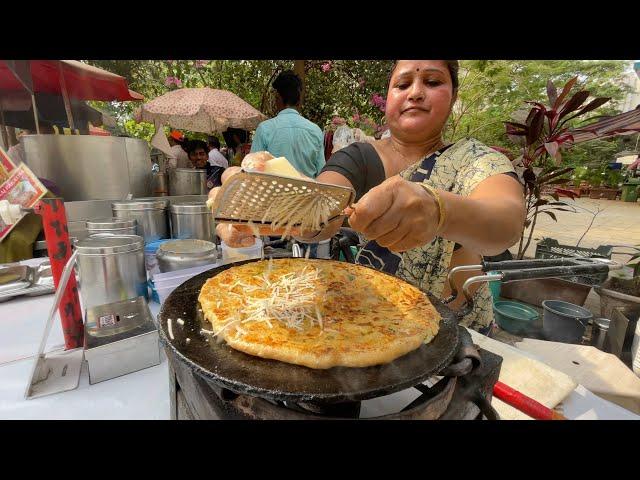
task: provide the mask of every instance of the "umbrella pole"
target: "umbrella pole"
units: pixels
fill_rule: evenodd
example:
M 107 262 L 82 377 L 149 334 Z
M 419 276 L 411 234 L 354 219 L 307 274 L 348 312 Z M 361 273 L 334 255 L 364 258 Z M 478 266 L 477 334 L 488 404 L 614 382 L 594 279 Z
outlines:
M 9 148 L 8 137 L 5 125 L 4 111 L 3 107 L 3 103 L 0 99 L 0 127 L 4 148 L 8 150 Z
M 59 71 L 59 76 L 63 98 L 66 113 L 70 129 L 73 131 L 75 130 L 75 127 L 68 95 L 65 78 L 63 72 L 62 63 L 60 62 L 58 63 Z
M 31 93 L 32 104 L 34 115 L 34 120 L 36 128 L 36 132 L 39 136 L 40 132 L 40 129 L 39 124 L 38 115 L 34 93 Z

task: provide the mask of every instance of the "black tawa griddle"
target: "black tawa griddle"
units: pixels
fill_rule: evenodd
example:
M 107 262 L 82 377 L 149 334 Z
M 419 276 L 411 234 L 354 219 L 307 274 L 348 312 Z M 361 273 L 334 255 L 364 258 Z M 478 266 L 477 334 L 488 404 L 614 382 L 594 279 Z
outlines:
M 429 299 L 442 317 L 438 334 L 431 342 L 387 364 L 363 368 L 336 367 L 322 370 L 252 356 L 231 348 L 225 342 L 205 333 L 200 333 L 201 329 L 211 330 L 211 325 L 204 319 L 198 300 L 199 293 L 206 280 L 229 268 L 256 260 L 250 260 L 217 267 L 193 277 L 175 289 L 165 301 L 159 314 L 160 336 L 168 354 L 185 363 L 193 372 L 238 394 L 246 394 L 279 401 L 333 403 L 364 400 L 390 394 L 414 386 L 443 370 L 452 360 L 459 342 L 456 314 L 429 294 Z M 169 335 L 168 326 L 170 318 L 173 338 Z M 222 292 L 221 301 L 225 300 Z

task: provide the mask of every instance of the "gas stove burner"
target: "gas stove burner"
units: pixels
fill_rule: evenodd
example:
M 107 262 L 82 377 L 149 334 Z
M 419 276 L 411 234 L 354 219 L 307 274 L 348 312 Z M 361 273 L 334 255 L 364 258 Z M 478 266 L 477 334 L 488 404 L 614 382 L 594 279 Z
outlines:
M 379 420 L 478 419 L 498 419 L 497 415 L 490 405 L 493 387 L 498 379 L 502 358 L 485 350 L 477 349 L 467 341 L 468 334 L 465 330 L 454 361 L 442 371 L 443 375 L 398 392 L 360 401 L 349 401 L 328 403 L 315 401 L 283 401 L 236 393 L 191 370 L 183 363 L 169 356 L 171 392 L 171 419 L 182 419 L 307 420 L 325 420 L 366 419 Z M 469 361 L 469 354 L 474 357 L 474 361 Z
M 336 367 L 322 370 L 252 356 L 233 349 L 223 342 L 209 342 L 209 338 L 200 332 L 205 321 L 198 303 L 198 295 L 205 281 L 234 265 L 224 265 L 195 276 L 174 290 L 165 302 L 159 314 L 160 336 L 170 363 L 173 418 L 226 419 L 352 419 L 360 418 L 393 419 L 413 419 L 497 417 L 489 402 L 500 367 L 501 359 L 486 352 L 479 353 L 466 329 L 458 326 L 459 315 L 430 294 L 426 294 L 441 317 L 439 331 L 432 341 L 387 364 L 361 368 Z M 181 318 L 180 328 L 170 328 L 177 318 Z M 436 376 L 442 377 L 440 381 L 423 384 Z M 402 396 L 402 402 L 393 401 Z M 234 264 L 240 265 L 254 260 Z

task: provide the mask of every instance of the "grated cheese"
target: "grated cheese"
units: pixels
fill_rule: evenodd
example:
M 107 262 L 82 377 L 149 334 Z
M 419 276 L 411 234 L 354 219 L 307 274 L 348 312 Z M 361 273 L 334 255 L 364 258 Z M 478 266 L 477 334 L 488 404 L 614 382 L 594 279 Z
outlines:
M 169 318 L 167 322 L 168 328 L 168 332 L 171 340 L 174 340 L 174 338 L 172 330 L 172 319 Z
M 318 231 L 328 222 L 331 212 L 331 199 L 323 195 L 315 195 L 310 193 L 306 195 L 292 194 L 279 196 L 276 201 L 272 202 L 266 210 L 261 220 L 263 224 L 270 218 L 272 230 L 284 229 L 281 239 L 287 238 L 290 234 L 292 227 L 297 226 L 302 232 Z
M 262 277 L 257 277 L 262 283 L 258 288 L 266 294 L 264 298 L 247 298 L 243 312 L 244 318 L 241 323 L 259 322 L 264 323 L 273 328 L 272 320 L 279 321 L 287 327 L 301 330 L 310 322 L 312 326 L 316 324 L 320 326 L 321 330 L 324 328 L 323 321 L 317 301 L 317 282 L 319 273 L 318 269 L 305 267 L 296 278 L 296 273 L 285 274 L 276 279 L 270 279 L 271 265 L 271 259 L 270 264 Z

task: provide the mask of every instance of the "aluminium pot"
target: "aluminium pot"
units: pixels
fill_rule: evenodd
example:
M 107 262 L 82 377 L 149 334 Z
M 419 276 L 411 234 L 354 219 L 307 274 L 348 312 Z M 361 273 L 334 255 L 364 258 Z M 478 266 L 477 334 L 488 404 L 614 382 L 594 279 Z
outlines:
M 172 238 L 179 239 L 198 239 L 208 241 L 214 240 L 214 230 L 213 217 L 210 211 L 204 202 L 184 202 L 170 205 L 171 228 Z
M 157 263 L 161 273 L 170 272 L 205 265 L 212 265 L 216 263 L 218 258 L 218 252 L 215 244 L 211 242 L 197 239 L 182 239 L 165 242 L 159 247 L 156 254 Z
M 135 219 L 137 222 L 137 234 L 144 238 L 145 244 L 156 240 L 169 238 L 169 230 L 167 208 L 169 204 L 169 200 L 157 199 L 137 199 L 139 200 L 122 201 L 112 202 L 112 211 L 115 218 L 122 218 Z
M 105 233 L 117 235 L 137 235 L 137 221 L 133 219 L 109 217 L 107 218 L 100 218 L 86 221 L 86 227 L 89 235 L 98 234 L 103 234 Z
M 80 276 L 80 293 L 84 310 L 96 306 L 136 298 L 140 296 L 147 298 L 147 278 L 144 263 L 144 242 L 141 236 L 133 235 L 96 234 L 79 241 L 76 245 L 78 253 L 78 265 Z
M 169 187 L 170 195 L 174 196 L 187 195 L 204 195 L 208 194 L 206 169 L 180 168 L 175 168 L 169 170 Z

